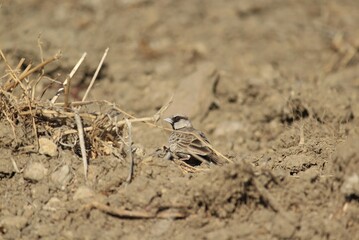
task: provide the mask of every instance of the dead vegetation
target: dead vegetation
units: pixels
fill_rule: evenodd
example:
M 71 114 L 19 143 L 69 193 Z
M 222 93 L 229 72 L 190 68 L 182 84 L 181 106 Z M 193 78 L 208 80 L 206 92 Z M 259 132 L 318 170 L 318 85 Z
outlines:
M 11 146 L 13 151 L 20 151 L 24 153 L 33 152 L 38 152 L 40 148 L 45 146 L 40 146 L 39 138 L 45 137 L 56 144 L 57 148 L 68 149 L 72 149 L 77 155 L 82 157 L 84 165 L 85 177 L 87 172 L 88 159 L 103 155 L 114 155 L 119 158 L 125 157 L 125 138 L 124 127 L 126 122 L 135 121 L 151 121 L 155 118 L 135 118 L 123 111 L 116 105 L 106 101 L 85 101 L 93 85 L 100 70 L 107 53 L 107 49 L 98 67 L 86 92 L 81 101 L 77 102 L 72 102 L 70 97 L 71 87 L 71 80 L 85 58 L 86 52 L 81 58 L 59 88 L 55 96 L 50 100 L 42 100 L 44 92 L 40 93 L 36 92 L 36 87 L 40 81 L 45 81 L 47 72 L 43 69 L 50 63 L 59 59 L 61 55 L 59 53 L 33 67 L 30 63 L 23 71 L 20 69 L 26 59 L 22 58 L 15 68 L 11 66 L 3 52 L 1 51 L 2 64 L 5 65 L 7 73 L 2 77 L 2 81 L 0 89 L 0 96 L 1 118 L 6 120 L 6 124 L 11 128 L 13 140 Z M 88 105 L 102 105 L 103 112 L 93 112 L 89 110 Z M 59 97 L 63 94 L 63 102 L 58 102 Z M 24 137 L 19 137 L 20 131 Z

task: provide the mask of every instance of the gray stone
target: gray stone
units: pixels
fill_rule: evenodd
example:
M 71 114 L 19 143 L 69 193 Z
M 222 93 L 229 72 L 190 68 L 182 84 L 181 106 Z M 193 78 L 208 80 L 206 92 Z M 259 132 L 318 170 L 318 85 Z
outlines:
M 51 179 L 56 185 L 62 189 L 64 189 L 69 182 L 70 182 L 72 178 L 72 173 L 71 175 L 70 167 L 67 165 L 65 165 L 53 173 L 51 175 Z
M 59 209 L 59 208 L 63 208 L 64 207 L 64 203 L 59 199 L 55 197 L 52 197 L 46 204 L 43 208 L 44 210 L 51 211 L 55 211 Z
M 343 184 L 341 188 L 341 192 L 346 195 L 348 196 L 353 195 L 359 196 L 359 178 L 358 174 L 354 173 L 353 174 L 345 179 Z
M 39 138 L 39 153 L 45 155 L 49 156 L 54 157 L 58 155 L 57 146 L 52 140 L 44 137 L 40 137 L 42 138 Z
M 24 171 L 24 176 L 23 174 L 24 179 L 32 181 L 39 181 L 44 178 L 47 174 L 48 170 L 44 167 L 42 163 L 36 162 L 34 162 L 27 165 Z
M 21 229 L 25 227 L 27 223 L 27 218 L 20 216 L 5 216 L 7 217 L 2 217 L 2 219 L 0 221 L 0 226 L 6 228 L 12 228 Z
M 76 191 L 74 194 L 73 199 L 74 200 L 81 200 L 90 198 L 94 197 L 95 194 L 94 194 L 93 190 L 86 186 L 80 186 Z

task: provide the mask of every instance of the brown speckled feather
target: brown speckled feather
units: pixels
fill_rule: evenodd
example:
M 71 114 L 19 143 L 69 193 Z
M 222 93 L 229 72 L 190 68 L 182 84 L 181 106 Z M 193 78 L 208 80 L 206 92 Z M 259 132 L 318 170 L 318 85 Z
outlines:
M 171 152 L 177 155 L 189 155 L 195 157 L 197 156 L 215 164 L 219 163 L 218 157 L 205 143 L 209 143 L 209 142 L 205 135 L 201 132 L 195 129 L 190 127 L 191 128 L 182 128 L 178 130 L 173 131 L 169 138 L 169 146 Z

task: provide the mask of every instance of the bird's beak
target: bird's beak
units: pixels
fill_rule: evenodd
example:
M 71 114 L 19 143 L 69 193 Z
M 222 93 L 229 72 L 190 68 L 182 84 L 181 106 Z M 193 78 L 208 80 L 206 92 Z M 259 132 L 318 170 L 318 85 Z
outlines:
M 172 118 L 165 118 L 164 121 L 169 122 L 171 125 L 173 122 Z

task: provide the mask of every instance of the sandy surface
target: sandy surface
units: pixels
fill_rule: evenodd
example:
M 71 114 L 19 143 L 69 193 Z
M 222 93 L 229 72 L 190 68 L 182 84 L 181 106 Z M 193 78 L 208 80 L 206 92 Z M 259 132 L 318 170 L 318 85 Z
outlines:
M 359 39 L 359 2 L 355 0 L 335 1 L 306 0 L 302 1 L 258 0 L 228 1 L 206 0 L 153 0 L 69 1 L 12 1 L 6 0 L 1 3 L 0 14 L 1 47 L 10 63 L 15 64 L 24 56 L 28 62 L 38 63 L 41 57 L 37 39 L 41 35 L 43 55 L 45 59 L 62 50 L 62 58 L 44 69 L 52 78 L 63 81 L 84 52 L 89 54 L 74 78 L 72 97 L 76 100 L 81 98 L 106 48 L 111 48 L 99 77 L 88 99 L 104 99 L 118 104 L 123 109 L 139 117 L 152 116 L 174 94 L 175 100 L 169 112 L 183 111 L 191 116 L 196 127 L 205 132 L 215 148 L 233 160 L 232 163 L 194 174 L 184 173 L 172 162 L 149 155 L 167 143 L 168 132 L 139 123 L 133 125 L 133 141 L 138 150 L 135 154 L 135 175 L 132 183 L 126 184 L 130 159 L 120 159 L 113 156 L 99 157 L 90 161 L 88 183 L 84 179 L 82 161 L 72 151 L 59 149 L 59 156 L 47 157 L 37 153 L 22 153 L 11 148 L 12 134 L 2 115 L 0 134 L 0 239 L 289 239 L 359 239 L 359 120 Z M 95 202 L 116 210 L 126 210 L 147 213 L 161 212 L 158 217 L 131 219 L 109 214 L 93 206 Z M 34 181 L 29 169 L 40 166 Z M 19 172 L 14 168 L 11 158 L 16 162 Z M 2 71 L 4 76 L 4 65 L 0 62 Z

